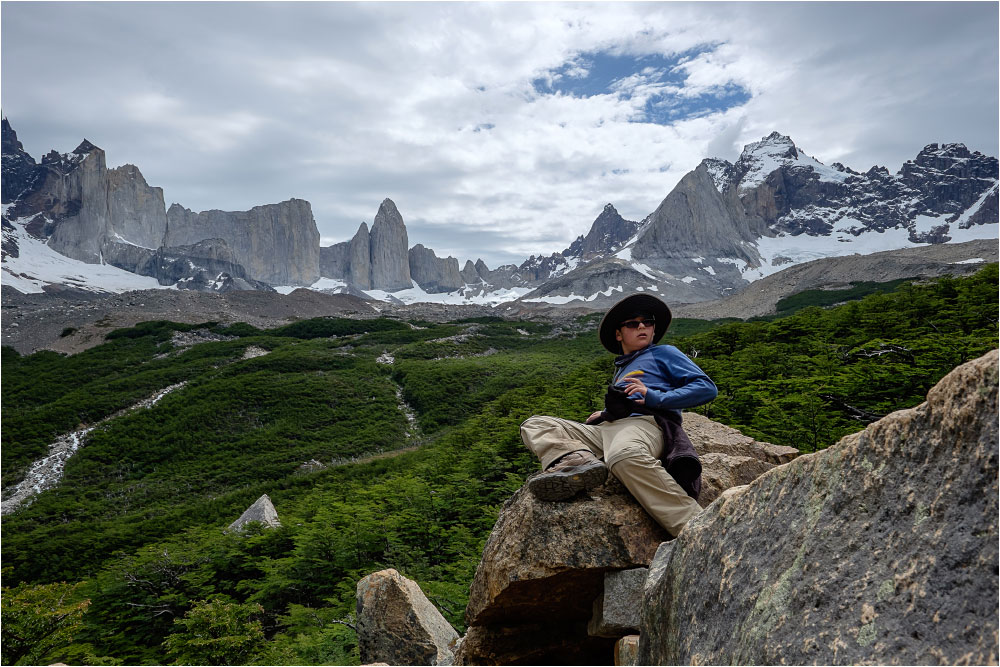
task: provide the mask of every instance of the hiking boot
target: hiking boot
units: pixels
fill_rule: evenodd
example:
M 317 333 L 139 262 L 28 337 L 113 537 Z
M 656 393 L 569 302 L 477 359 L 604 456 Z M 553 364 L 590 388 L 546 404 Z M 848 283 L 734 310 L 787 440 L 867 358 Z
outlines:
M 572 452 L 561 457 L 542 473 L 528 480 L 527 485 L 532 494 L 541 501 L 557 501 L 569 499 L 580 491 L 595 488 L 605 482 L 608 472 L 607 466 L 586 449 Z

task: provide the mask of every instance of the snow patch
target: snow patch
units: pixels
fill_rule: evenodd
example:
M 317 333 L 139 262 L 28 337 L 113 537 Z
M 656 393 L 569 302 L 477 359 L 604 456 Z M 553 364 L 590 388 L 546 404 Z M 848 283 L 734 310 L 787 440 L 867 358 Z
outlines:
M 623 286 L 610 287 L 605 290 L 596 292 L 589 296 L 582 296 L 574 294 L 566 295 L 549 295 L 528 299 L 523 299 L 524 302 L 539 303 L 562 304 L 568 303 L 572 301 L 580 301 L 589 302 L 593 301 L 599 296 L 609 296 L 615 292 L 623 292 Z
M 653 269 L 647 265 L 640 263 L 634 262 L 630 264 L 632 268 L 646 277 L 657 281 L 657 277 L 652 273 Z
M 957 230 L 967 225 L 969 219 L 979 211 L 989 196 L 995 194 L 1000 186 L 996 182 L 992 187 L 987 189 L 979 199 L 971 206 L 957 219 L 952 224 L 952 230 Z
M 462 289 L 447 293 L 427 293 L 414 281 L 411 288 L 392 292 L 380 290 L 368 290 L 364 292 L 371 297 L 381 301 L 399 300 L 405 304 L 418 303 L 436 303 L 450 305 L 460 305 L 471 304 L 492 306 L 515 300 L 528 293 L 535 288 L 525 287 L 517 287 L 506 289 L 500 289 L 490 292 L 479 294 L 474 293 L 470 294 L 465 291 L 475 289 L 469 286 Z
M 944 218 L 935 216 L 919 215 L 914 219 L 913 224 L 915 233 L 920 234 L 930 232 L 935 228 L 943 225 L 947 227 L 948 223 Z
M 784 156 L 794 145 L 789 139 L 782 137 L 777 139 L 767 139 L 747 145 L 740 158 L 739 163 L 749 163 L 749 169 L 740 181 L 739 189 L 741 193 L 757 187 L 764 182 L 769 175 L 781 167 L 800 168 L 808 168 L 816 173 L 820 181 L 835 182 L 842 182 L 848 178 L 849 174 L 825 165 L 814 158 L 795 148 L 796 158 Z
M 176 289 L 175 285 L 163 286 L 153 277 L 142 276 L 105 264 L 90 264 L 62 255 L 29 234 L 19 224 L 15 224 L 13 230 L 5 230 L 5 234 L 13 236 L 19 246 L 19 257 L 5 256 L 2 262 L 2 284 L 10 286 L 22 293 L 42 293 L 44 286 L 52 284 L 66 285 L 89 291 L 119 293 L 132 290 L 155 289 Z

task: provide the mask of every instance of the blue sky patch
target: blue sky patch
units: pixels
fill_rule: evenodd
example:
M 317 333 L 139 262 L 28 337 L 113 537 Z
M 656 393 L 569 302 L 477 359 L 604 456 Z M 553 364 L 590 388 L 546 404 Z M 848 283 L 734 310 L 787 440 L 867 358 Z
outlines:
M 606 52 L 587 52 L 533 80 L 533 88 L 540 94 L 561 94 L 579 97 L 613 94 L 627 100 L 639 95 L 646 98 L 643 116 L 632 121 L 668 125 L 679 120 L 722 111 L 746 103 L 752 97 L 747 89 L 733 83 L 706 91 L 698 95 L 684 94 L 688 74 L 680 66 L 691 59 L 711 51 L 713 47 L 705 46 L 669 56 L 653 54 L 643 56 L 619 55 Z

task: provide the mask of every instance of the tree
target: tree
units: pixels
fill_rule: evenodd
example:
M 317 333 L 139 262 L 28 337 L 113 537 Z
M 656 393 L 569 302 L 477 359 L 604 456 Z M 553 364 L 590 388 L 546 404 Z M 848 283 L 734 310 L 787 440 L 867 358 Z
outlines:
M 82 617 L 89 604 L 90 600 L 75 600 L 74 596 L 81 584 L 53 583 L 33 586 L 24 583 L 11 589 L 4 586 L 0 606 L 2 610 L 2 661 L 5 665 L 28 664 L 45 664 L 52 660 L 42 660 L 47 656 L 51 658 L 60 657 L 55 654 L 72 644 L 76 635 L 82 626 Z
M 265 646 L 265 637 L 260 617 L 264 609 L 258 604 L 253 603 L 241 604 L 230 602 L 220 597 L 199 601 L 182 617 L 173 622 L 179 629 L 166 638 L 163 644 L 169 656 L 174 658 L 174 664 L 230 665 L 249 664 L 262 653 Z

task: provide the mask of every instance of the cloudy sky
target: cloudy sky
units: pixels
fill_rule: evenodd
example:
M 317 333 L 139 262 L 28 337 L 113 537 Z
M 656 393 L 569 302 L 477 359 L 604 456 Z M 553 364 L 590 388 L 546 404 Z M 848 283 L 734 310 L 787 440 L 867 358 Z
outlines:
M 348 239 L 387 196 L 395 201 L 407 225 L 410 240 L 463 260 L 482 257 L 490 267 L 564 249 L 611 201 L 625 218 L 642 220 L 702 157 L 737 158 L 743 145 L 777 129 L 824 163 L 839 161 L 859 171 L 879 163 L 894 172 L 929 142 L 960 142 L 990 155 L 998 154 L 998 4 L 994 2 L 788 3 L 247 3 L 5 2 L 0 5 L 2 108 L 30 155 L 70 151 L 85 137 L 106 150 L 109 167 L 131 162 L 172 201 L 193 209 L 241 210 L 294 197 L 310 200 L 324 245 Z

